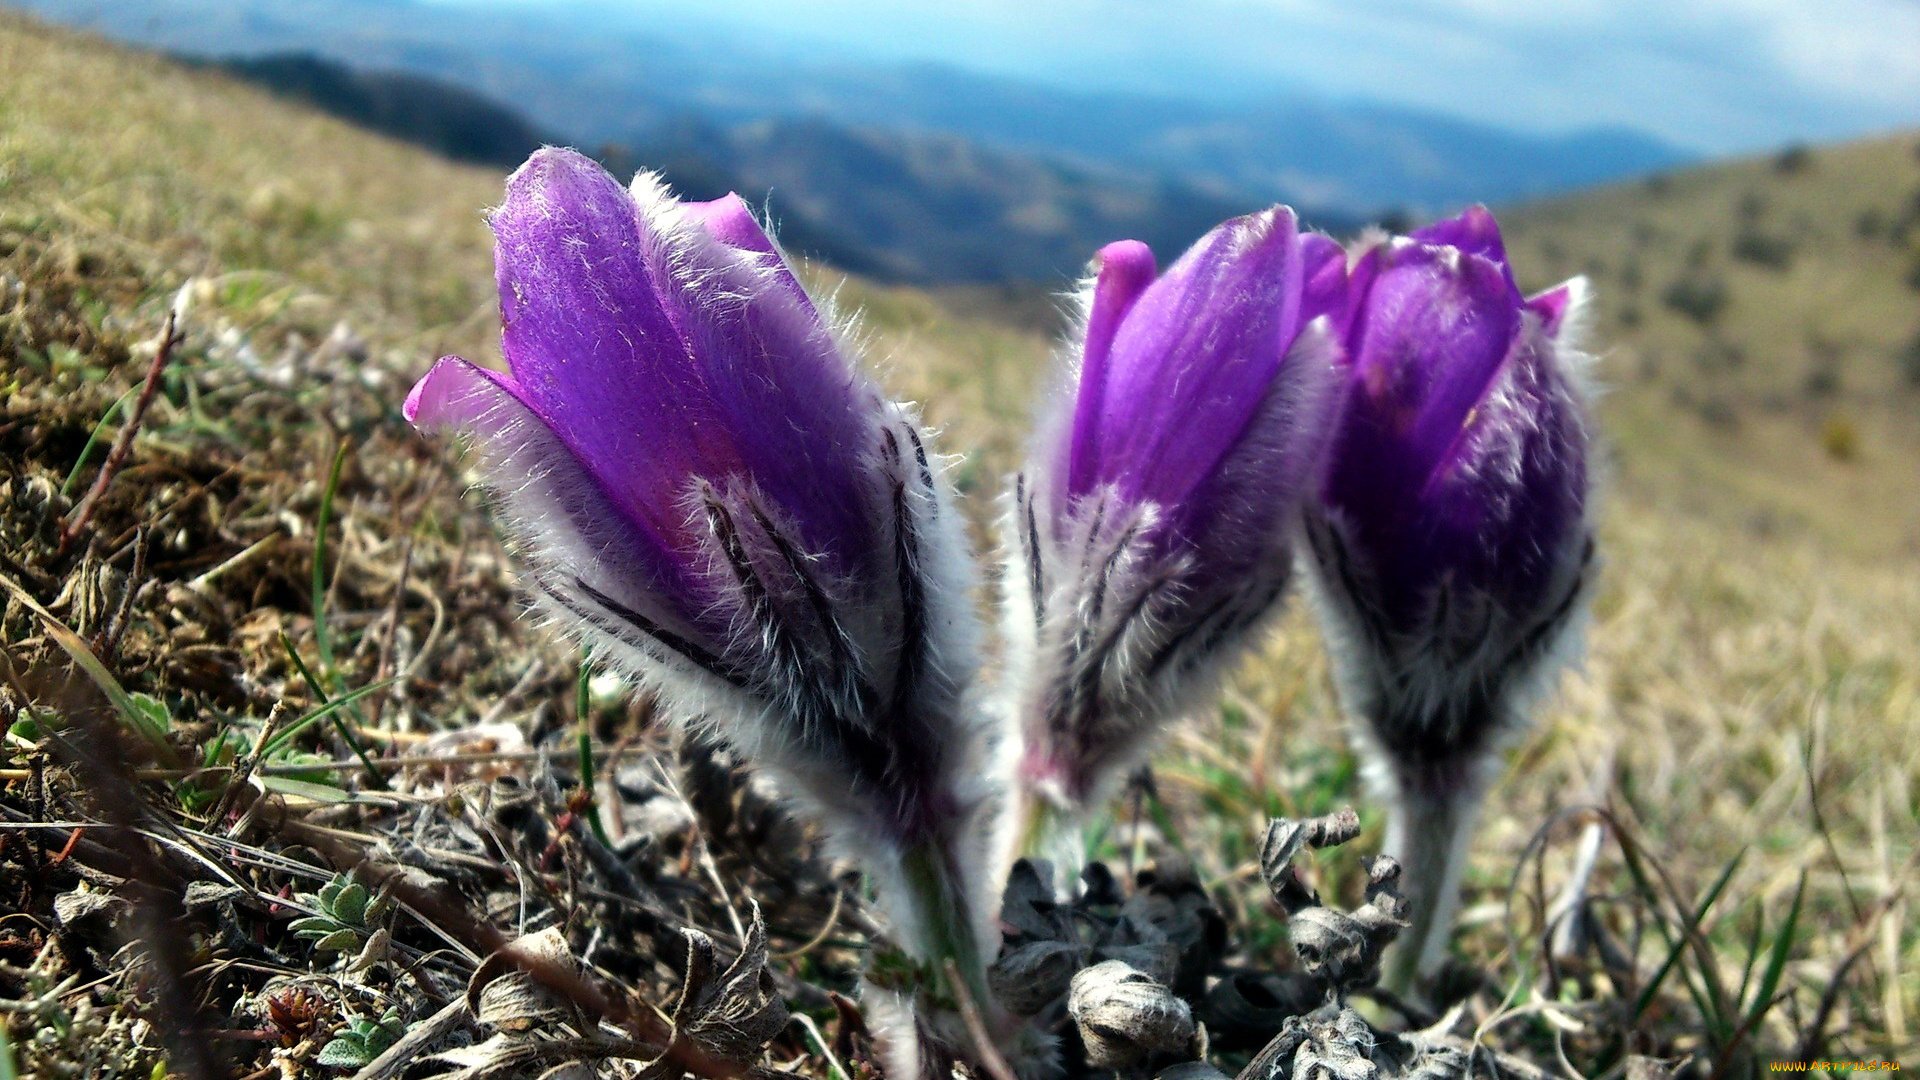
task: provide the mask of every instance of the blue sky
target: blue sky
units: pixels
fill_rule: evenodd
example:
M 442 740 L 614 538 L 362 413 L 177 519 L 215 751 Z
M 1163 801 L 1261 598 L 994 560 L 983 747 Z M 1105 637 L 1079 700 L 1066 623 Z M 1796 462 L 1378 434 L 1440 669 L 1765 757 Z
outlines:
M 1431 109 L 1532 132 L 1612 125 L 1647 131 L 1691 149 L 1714 152 L 1761 149 L 1800 139 L 1820 140 L 1920 124 L 1920 0 L 1561 0 L 1548 4 L 1506 0 L 894 0 L 504 0 L 519 5 L 601 6 L 610 17 L 721 42 L 727 23 L 763 44 L 772 37 L 818 60 L 841 54 L 880 60 L 935 60 L 984 71 L 1070 85 L 1218 98 L 1292 89 Z M 448 3 L 497 3 L 503 0 L 439 0 Z

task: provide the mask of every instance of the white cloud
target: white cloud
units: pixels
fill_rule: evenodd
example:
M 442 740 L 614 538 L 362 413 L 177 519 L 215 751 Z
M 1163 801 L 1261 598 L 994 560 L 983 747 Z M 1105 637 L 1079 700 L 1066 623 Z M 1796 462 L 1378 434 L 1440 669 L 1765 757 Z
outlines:
M 1920 98 L 1920 4 L 1909 0 L 1827 0 L 1823 3 L 1755 5 L 1780 8 L 1770 22 L 1770 41 L 1775 58 L 1807 83 L 1833 93 L 1893 105 L 1911 105 Z

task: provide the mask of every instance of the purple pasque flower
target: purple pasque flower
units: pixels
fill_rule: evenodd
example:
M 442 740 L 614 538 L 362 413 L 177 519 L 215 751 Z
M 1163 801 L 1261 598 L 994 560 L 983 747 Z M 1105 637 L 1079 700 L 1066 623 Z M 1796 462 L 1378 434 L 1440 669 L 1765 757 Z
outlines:
M 620 670 L 657 690 L 671 713 L 723 736 L 826 822 L 829 833 L 882 879 L 906 946 L 972 933 L 978 919 L 962 894 L 930 895 L 963 879 L 978 851 L 972 820 L 985 795 L 978 777 L 984 730 L 962 700 L 976 663 L 975 619 L 967 596 L 972 573 L 948 483 L 912 412 L 889 401 L 849 363 L 841 342 L 737 196 L 703 204 L 678 203 L 645 173 L 627 191 L 592 161 L 568 150 L 539 151 L 508 180 L 506 201 L 493 215 L 507 375 L 444 358 L 415 386 L 404 411 L 418 427 L 465 432 L 539 606 Z
M 1130 240 L 1103 248 L 1085 298 L 1085 322 L 1068 381 L 1013 492 L 1005 530 L 1009 552 L 1004 601 L 1011 688 L 1025 738 L 1020 774 L 1038 809 L 1082 810 L 1095 805 L 1150 749 L 1157 730 L 1206 691 L 1280 600 L 1291 576 L 1294 519 L 1319 476 L 1338 391 L 1334 329 L 1344 318 L 1345 258 L 1326 237 L 1300 236 L 1292 211 L 1277 208 L 1217 226 L 1157 278 L 1150 250 Z
M 1594 559 L 1590 520 L 1591 426 L 1574 335 L 1585 284 L 1578 279 L 1529 300 L 1519 292 L 1493 215 L 1477 207 L 1408 236 L 1388 239 L 1361 255 L 1351 274 L 1344 364 L 1350 389 L 1319 502 L 1308 514 L 1312 574 L 1341 692 L 1391 808 L 1387 850 L 1404 864 L 1417 926 L 1406 952 L 1429 970 L 1442 955 L 1465 847 L 1497 742 L 1524 720 L 1530 702 L 1572 647 Z

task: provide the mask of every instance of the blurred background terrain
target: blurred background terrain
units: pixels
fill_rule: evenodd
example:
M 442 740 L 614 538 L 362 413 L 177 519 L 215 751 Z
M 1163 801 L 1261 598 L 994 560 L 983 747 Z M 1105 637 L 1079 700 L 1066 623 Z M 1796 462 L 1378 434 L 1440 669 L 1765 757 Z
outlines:
M 136 49 L 0 11 L 0 570 L 96 643 L 112 639 L 119 678 L 169 707 L 179 743 L 315 694 L 286 651 L 314 652 L 325 611 L 336 612 L 341 688 L 403 673 L 373 721 L 403 747 L 485 721 L 551 734 L 574 706 L 573 659 L 517 616 L 498 547 L 481 509 L 398 416 L 405 389 L 436 355 L 497 360 L 497 312 L 483 209 L 498 200 L 503 174 L 541 140 L 576 142 L 620 169 L 657 166 L 692 196 L 732 189 L 769 204 L 815 286 L 857 313 L 888 388 L 926 404 L 982 528 L 1020 450 L 1068 285 L 1095 246 L 1124 234 L 1150 240 L 1163 259 L 1222 216 L 1286 197 L 1340 236 L 1385 217 L 1404 224 L 1481 199 L 1495 204 L 1527 289 L 1583 273 L 1595 284 L 1594 371 L 1611 460 L 1602 531 L 1606 568 L 1585 663 L 1511 760 L 1476 850 L 1460 957 L 1530 1003 L 1541 1000 L 1525 913 L 1573 858 L 1568 808 L 1604 803 L 1666 878 L 1673 895 L 1646 901 L 1624 861 L 1609 855 L 1600 873 L 1643 970 L 1666 979 L 1625 1017 L 1618 997 L 1559 989 L 1501 1031 L 1511 1045 L 1617 1063 L 1622 1045 L 1711 1067 L 1815 1051 L 1867 1059 L 1912 1050 L 1920 1020 L 1920 935 L 1909 905 L 1920 829 L 1920 228 L 1920 129 L 1752 147 L 1731 157 L 1626 129 L 1542 136 L 1377 104 L 1181 102 L 1135 88 L 1068 93 L 1006 76 L 900 64 L 819 70 L 747 47 L 686 51 L 591 24 L 537 41 L 505 16 L 482 34 L 457 5 L 102 2 L 24 5 L 163 50 Z M 1211 886 L 1243 879 L 1264 818 L 1364 802 L 1314 633 L 1297 610 L 1211 715 L 1174 739 L 1126 837 L 1182 847 Z M 144 373 L 164 311 L 185 295 L 187 337 L 83 559 L 47 547 L 47 522 L 98 468 L 91 438 Z M 341 445 L 331 590 L 308 594 Z M 595 735 L 639 738 L 646 719 L 626 704 L 598 705 Z M 24 652 L 48 646 L 32 617 L 9 603 L 4 638 Z M 0 938 L 0 959 L 20 966 L 32 951 L 24 928 Z M 1781 978 L 1744 1025 L 1776 945 Z M 1665 921 L 1697 931 L 1700 948 L 1666 948 Z M 1323 885 L 1355 893 L 1357 870 L 1334 866 Z M 317 733 L 314 752 L 346 759 L 350 747 Z
M 1177 249 L 1222 217 L 1286 200 L 1326 227 L 1350 227 L 1390 207 L 1432 210 L 1576 187 L 1687 160 L 1689 153 L 1651 135 L 1606 128 L 1539 136 L 1412 108 L 1274 92 L 1227 101 L 1042 82 L 932 61 L 902 61 L 787 43 L 767 30 L 732 29 L 719 35 L 599 4 L 454 5 L 363 0 L 336 3 L 307 0 L 42 0 L 28 6 L 123 38 L 218 62 L 279 92 L 466 159 L 510 167 L 542 140 L 576 145 L 621 163 L 646 163 L 696 195 L 735 189 L 769 199 L 792 244 L 848 269 L 913 282 L 1059 281 L 1077 272 L 1089 251 L 1120 234 Z

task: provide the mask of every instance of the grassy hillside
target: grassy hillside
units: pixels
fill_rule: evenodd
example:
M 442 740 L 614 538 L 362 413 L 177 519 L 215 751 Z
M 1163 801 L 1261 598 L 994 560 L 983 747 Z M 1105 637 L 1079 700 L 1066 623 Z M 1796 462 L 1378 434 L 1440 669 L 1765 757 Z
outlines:
M 169 268 L 178 279 L 190 274 L 247 273 L 265 293 L 291 287 L 340 312 L 371 315 L 406 333 L 450 334 L 464 321 L 484 330 L 492 297 L 486 274 L 489 242 L 478 211 L 498 197 L 497 176 L 453 165 L 361 133 L 336 120 L 271 104 L 271 99 L 212 74 L 190 72 L 145 54 L 90 48 L 76 38 L 1 12 L 0 69 L 5 71 L 0 128 L 3 209 L 11 230 L 69 245 L 87 244 L 144 266 Z M 472 333 L 417 340 L 426 349 L 490 336 Z
M 162 733 L 139 755 L 141 798 L 167 808 L 166 870 L 190 878 L 194 844 L 245 870 L 247 900 L 203 900 L 180 970 L 219 971 L 208 994 L 242 1032 L 233 1054 L 261 1069 L 277 1044 L 305 1076 L 329 1026 L 378 1014 L 417 971 L 456 998 L 484 948 L 427 915 L 397 923 L 387 985 L 341 969 L 266 922 L 267 903 L 311 903 L 330 852 L 405 819 L 432 870 L 502 926 L 561 917 L 599 943 L 596 965 L 662 1006 L 676 992 L 680 919 L 732 940 L 703 858 L 769 911 L 783 972 L 829 981 L 851 969 L 845 942 L 820 932 L 860 899 L 753 811 L 752 791 L 696 779 L 689 798 L 722 816 L 697 842 L 675 831 L 640 880 L 610 883 L 567 834 L 570 760 L 512 758 L 530 743 L 571 747 L 575 660 L 515 614 L 499 550 L 481 509 L 397 415 L 406 384 L 442 351 L 490 358 L 497 326 L 482 209 L 499 197 L 499 174 L 442 162 L 236 85 L 0 14 L 0 575 L 7 583 L 0 719 L 13 722 L 0 805 L 11 820 L 95 812 L 78 790 L 136 801 L 126 776 L 48 774 L 30 699 L 83 718 L 90 707 L 61 650 L 76 640 L 128 691 L 158 703 Z M 1615 474 L 1602 532 L 1607 567 L 1586 665 L 1511 758 L 1476 850 L 1459 959 L 1491 988 L 1467 1001 L 1468 1019 L 1494 1046 L 1603 1073 L 1634 1051 L 1685 1060 L 1688 1076 L 1745 1075 L 1798 1050 L 1869 1060 L 1912 1048 L 1920 999 L 1920 931 L 1908 914 L 1920 829 L 1920 576 L 1913 573 L 1915 396 L 1898 374 L 1916 315 L 1900 208 L 1920 177 L 1910 139 L 1814 152 L 1795 172 L 1757 161 L 1510 214 L 1519 269 L 1535 284 L 1584 268 L 1596 276 Z M 1360 802 L 1371 842 L 1378 829 L 1344 743 L 1319 644 L 1298 610 L 1212 714 L 1191 724 L 1156 765 L 1156 783 L 1101 840 L 1106 855 L 1184 850 L 1261 965 L 1278 956 L 1276 921 L 1248 887 L 1263 819 Z M 816 269 L 813 282 L 863 312 L 873 355 L 891 389 L 926 402 L 980 522 L 1019 448 L 1048 343 L 1020 326 Z M 44 881 L 78 891 L 76 863 L 130 872 L 113 830 L 90 828 L 0 849 L 0 890 L 28 919 L 0 927 L 0 998 L 38 996 L 71 973 L 87 976 L 34 1006 L 44 1039 L 19 1050 L 47 1075 L 148 1076 L 170 1028 L 141 1029 L 93 980 L 104 938 L 65 928 L 94 953 L 45 946 L 56 915 Z M 288 722 L 328 696 L 390 678 L 349 725 L 310 729 L 267 769 L 304 778 L 289 827 L 228 815 L 167 759 L 218 762 L 219 734 Z M 1577 968 L 1551 986 L 1541 963 L 1539 908 L 1565 878 L 1583 821 L 1564 813 L 1599 803 L 1640 857 L 1605 848 L 1592 891 L 1629 964 L 1614 972 Z M 88 436 L 145 372 L 167 304 L 186 286 L 184 339 L 124 468 L 69 551 L 56 542 L 104 456 Z M 599 789 L 615 845 L 654 842 L 650 772 L 602 757 Z M 586 717 L 597 748 L 658 746 L 646 707 L 588 689 Z M 1687 269 L 1721 275 L 1729 297 L 1710 325 L 1696 326 L 1659 297 Z M 1728 255 L 1749 189 L 1761 193 L 1755 224 L 1796 244 L 1784 269 Z M 399 764 L 394 795 L 371 794 L 347 734 Z M 1837 384 L 1807 392 L 1812 334 L 1837 343 Z M 1316 864 L 1321 888 L 1356 898 L 1358 863 L 1343 855 Z M 820 1051 L 793 1028 L 775 1055 L 825 1077 Z M 318 1000 L 306 1028 L 285 1019 L 294 987 Z M 1710 344 L 1742 348 L 1738 364 L 1694 360 Z M 162 1022 L 179 999 L 142 984 Z M 490 841 L 529 822 L 552 831 Z M 63 638 L 23 594 L 79 636 Z M 362 805 L 314 808 L 333 791 Z M 831 1025 L 825 1001 L 800 1002 Z
M 1759 531 L 1811 532 L 1847 550 L 1868 555 L 1920 555 L 1920 503 L 1912 484 L 1920 454 L 1920 134 L 1906 134 L 1678 173 L 1518 210 L 1506 216 L 1517 263 L 1536 286 L 1579 272 L 1590 276 L 1600 297 L 1598 330 L 1614 428 L 1622 444 L 1622 483 L 1666 509 L 1707 513 L 1728 524 Z

